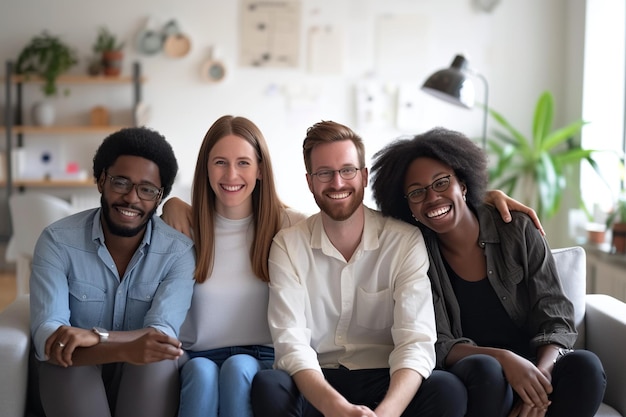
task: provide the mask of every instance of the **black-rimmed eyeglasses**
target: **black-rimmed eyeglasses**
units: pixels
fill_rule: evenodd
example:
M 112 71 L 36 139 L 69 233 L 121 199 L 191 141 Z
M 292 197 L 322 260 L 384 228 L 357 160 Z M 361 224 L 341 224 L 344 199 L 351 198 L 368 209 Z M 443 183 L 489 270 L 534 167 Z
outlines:
M 141 183 L 137 184 L 132 182 L 128 179 L 123 177 L 113 176 L 106 174 L 106 175 L 109 180 L 113 191 L 120 194 L 127 194 L 135 188 L 138 196 L 141 200 L 149 201 L 153 201 L 159 198 L 163 194 L 163 189 L 147 183 Z
M 447 190 L 451 181 L 450 177 L 455 176 L 451 174 L 437 179 L 432 183 L 422 188 L 418 188 L 408 192 L 405 196 L 410 202 L 415 204 L 423 202 L 425 199 L 429 188 L 436 192 L 443 192 Z
M 311 176 L 316 176 L 320 182 L 325 183 L 331 182 L 335 175 L 335 173 L 339 173 L 342 179 L 346 180 L 350 180 L 355 178 L 358 171 L 363 168 L 351 167 L 345 167 L 338 170 L 325 170 L 327 169 L 320 170 L 314 173 L 310 173 Z

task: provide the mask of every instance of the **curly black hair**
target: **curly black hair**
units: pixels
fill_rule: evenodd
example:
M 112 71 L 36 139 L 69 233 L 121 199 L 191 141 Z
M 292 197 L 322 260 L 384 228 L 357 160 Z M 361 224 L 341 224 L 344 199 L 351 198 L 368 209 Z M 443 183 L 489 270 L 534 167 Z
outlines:
M 416 159 L 422 157 L 434 159 L 451 167 L 459 181 L 467 186 L 466 202 L 472 210 L 482 204 L 488 183 L 487 160 L 485 153 L 472 141 L 461 133 L 439 127 L 410 138 L 398 139 L 386 146 L 375 154 L 373 158 L 374 162 L 371 168 L 373 197 L 383 215 L 389 216 L 415 224 L 407 201 L 404 197 L 405 192 L 404 187 L 406 173 L 410 164 Z
M 97 150 L 93 158 L 93 176 L 97 182 L 103 172 L 113 165 L 119 156 L 127 155 L 145 158 L 155 163 L 159 168 L 161 184 L 164 190 L 162 198 L 166 197 L 170 192 L 178 170 L 178 165 L 172 147 L 160 133 L 145 127 L 131 127 L 121 129 L 105 138 Z

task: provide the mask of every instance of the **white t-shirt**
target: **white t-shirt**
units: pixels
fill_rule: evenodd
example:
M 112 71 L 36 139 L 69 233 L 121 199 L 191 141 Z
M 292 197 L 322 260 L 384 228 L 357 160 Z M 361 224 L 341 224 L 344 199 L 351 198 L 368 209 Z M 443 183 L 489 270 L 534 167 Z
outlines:
M 216 214 L 215 223 L 215 255 L 212 275 L 203 283 L 195 285 L 190 309 L 180 331 L 180 339 L 185 350 L 201 351 L 233 346 L 260 345 L 271 345 L 272 341 L 267 322 L 268 286 L 252 272 L 249 252 L 254 234 L 253 216 L 233 221 Z M 282 227 L 287 227 L 306 217 L 302 214 L 286 209 Z

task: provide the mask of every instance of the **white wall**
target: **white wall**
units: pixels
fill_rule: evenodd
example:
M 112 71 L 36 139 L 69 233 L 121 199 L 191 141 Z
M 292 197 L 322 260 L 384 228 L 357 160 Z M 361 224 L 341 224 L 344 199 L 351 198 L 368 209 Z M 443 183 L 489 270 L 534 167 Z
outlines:
M 200 143 L 210 124 L 223 113 L 249 117 L 259 125 L 268 140 L 273 157 L 280 194 L 287 203 L 305 212 L 315 212 L 316 208 L 305 184 L 301 145 L 307 127 L 320 120 L 335 120 L 351 126 L 364 137 L 370 156 L 384 144 L 401 133 L 419 132 L 438 125 L 460 130 L 472 137 L 481 136 L 482 116 L 480 110 L 469 111 L 455 107 L 419 92 L 414 127 L 405 132 L 393 128 L 364 129 L 356 125 L 353 92 L 356 83 L 368 79 L 395 84 L 411 83 L 418 87 L 433 71 L 449 66 L 455 54 L 462 52 L 469 58 L 471 66 L 488 79 L 490 88 L 489 105 L 508 117 L 520 129 L 529 131 L 535 100 L 547 88 L 556 95 L 558 119 L 577 117 L 578 109 L 565 109 L 566 97 L 579 96 L 580 85 L 567 85 L 568 36 L 582 26 L 567 20 L 581 18 L 568 10 L 585 0 L 503 0 L 492 13 L 480 12 L 473 7 L 473 0 L 302 0 L 301 63 L 294 69 L 243 68 L 238 66 L 238 2 L 218 0 L 145 0 L 96 2 L 76 0 L 3 0 L 0 22 L 0 60 L 15 59 L 24 44 L 43 29 L 61 36 L 80 51 L 81 58 L 89 54 L 98 27 L 104 24 L 127 39 L 125 72 L 129 73 L 131 60 L 139 60 L 148 79 L 144 87 L 144 98 L 153 111 L 150 126 L 166 135 L 173 145 L 181 166 L 178 182 L 182 189 L 189 187 Z M 160 24 L 174 17 L 193 43 L 191 53 L 182 59 L 171 59 L 161 54 L 149 57 L 139 55 L 133 46 L 136 35 L 148 16 Z M 313 25 L 339 27 L 343 33 L 343 72 L 335 75 L 314 75 L 307 72 L 305 61 L 308 29 Z M 377 65 L 376 43 L 378 23 L 381 17 L 411 16 L 418 24 L 411 28 L 402 45 L 387 45 L 386 55 L 403 47 L 405 54 L 397 61 Z M 214 85 L 203 82 L 198 73 L 212 45 L 228 69 L 225 82 Z M 318 92 L 317 99 L 306 102 L 290 100 L 285 91 Z M 568 50 L 581 53 L 582 46 L 575 45 Z M 480 82 L 477 86 L 478 99 L 483 96 Z M 76 71 L 84 71 L 85 63 Z

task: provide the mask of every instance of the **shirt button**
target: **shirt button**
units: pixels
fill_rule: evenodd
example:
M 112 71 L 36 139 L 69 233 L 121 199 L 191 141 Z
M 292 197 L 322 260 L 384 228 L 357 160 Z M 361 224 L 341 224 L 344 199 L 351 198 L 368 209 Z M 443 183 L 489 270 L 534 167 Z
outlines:
M 503 300 L 507 300 L 507 297 L 505 296 L 502 297 Z
M 493 274 L 493 270 L 489 270 L 488 272 L 489 274 Z
M 82 297 L 82 299 L 86 299 L 87 297 L 87 296 L 83 294 Z

